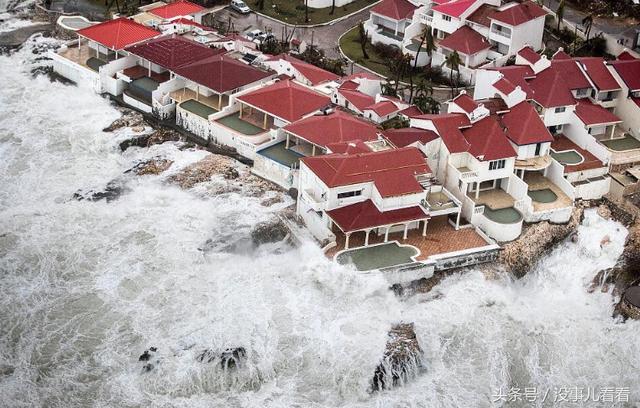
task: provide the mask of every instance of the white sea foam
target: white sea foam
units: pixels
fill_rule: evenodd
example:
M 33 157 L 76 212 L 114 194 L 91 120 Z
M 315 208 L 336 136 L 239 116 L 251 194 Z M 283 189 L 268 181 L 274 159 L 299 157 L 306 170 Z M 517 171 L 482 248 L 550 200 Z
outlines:
M 31 53 L 28 48 L 9 57 L 0 55 L 4 84 L 0 91 L 0 308 L 0 406 L 34 406 L 335 407 L 489 407 L 492 394 L 500 387 L 630 386 L 630 399 L 638 402 L 637 369 L 640 365 L 637 322 L 617 323 L 610 319 L 614 301 L 609 293 L 587 294 L 586 285 L 599 269 L 613 265 L 622 250 L 626 231 L 618 224 L 589 213 L 579 231 L 578 243 L 564 242 L 524 279 L 488 281 L 476 270 L 446 280 L 427 298 L 416 297 L 403 302 L 394 297 L 380 278 L 359 276 L 352 270 L 329 263 L 313 243 L 295 249 L 271 244 L 249 252 L 198 251 L 204 240 L 230 241 L 247 237 L 252 224 L 269 218 L 271 209 L 260 206 L 260 199 L 231 194 L 209 198 L 165 184 L 163 175 L 133 178 L 125 195 L 110 203 L 69 200 L 76 190 L 102 186 L 121 175 L 136 161 L 160 155 L 175 160 L 176 169 L 198 160 L 204 153 L 178 150 L 174 143 L 120 153 L 117 136 L 100 131 L 119 115 L 108 101 L 86 90 L 29 77 Z M 425 372 L 406 386 L 371 396 L 366 390 L 385 346 L 388 327 L 401 320 L 414 323 L 425 354 Z M 215 364 L 199 363 L 195 357 L 205 349 L 220 351 L 228 347 L 245 347 L 247 363 L 236 372 L 224 372 Z M 144 373 L 137 356 L 151 345 L 159 348 L 152 372 Z M 613 241 L 601 250 L 599 243 L 606 234 Z

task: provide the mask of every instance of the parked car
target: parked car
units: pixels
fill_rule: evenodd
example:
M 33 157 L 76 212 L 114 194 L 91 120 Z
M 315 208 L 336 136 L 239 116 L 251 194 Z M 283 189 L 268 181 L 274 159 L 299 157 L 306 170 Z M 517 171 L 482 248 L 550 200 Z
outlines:
M 255 29 L 251 31 L 246 33 L 245 36 L 249 39 L 253 41 L 254 40 L 259 36 L 264 34 L 261 30 L 257 29 Z
M 247 6 L 243 0 L 232 0 L 230 4 L 230 7 L 234 10 L 241 14 L 247 14 L 251 12 L 251 9 Z

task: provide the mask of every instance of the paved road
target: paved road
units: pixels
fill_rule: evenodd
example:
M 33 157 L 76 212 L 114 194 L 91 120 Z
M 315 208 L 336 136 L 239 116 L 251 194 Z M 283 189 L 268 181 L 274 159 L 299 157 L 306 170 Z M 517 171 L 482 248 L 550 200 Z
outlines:
M 338 40 L 340 36 L 361 21 L 367 20 L 369 17 L 368 7 L 351 16 L 332 25 L 310 28 L 296 27 L 294 37 L 305 41 L 310 44 L 312 43 L 325 51 L 326 55 L 331 58 L 337 58 L 340 54 L 338 48 Z M 228 21 L 230 15 L 232 18 L 232 22 L 236 30 L 244 32 L 250 29 L 269 29 L 279 38 L 281 37 L 284 24 L 275 21 L 258 15 L 253 13 L 246 15 L 241 15 L 227 8 L 225 8 L 216 14 L 216 18 L 221 21 Z M 289 33 L 294 28 L 286 27 Z
M 631 47 L 633 43 L 633 39 L 639 26 L 628 22 L 613 19 L 595 18 L 591 32 L 591 36 L 598 35 L 601 31 L 624 41 L 626 46 Z M 587 13 L 573 9 L 569 4 L 565 4 L 564 20 L 568 21 L 581 27 L 583 18 L 587 16 Z M 554 11 L 558 9 L 559 0 L 544 0 L 544 4 Z

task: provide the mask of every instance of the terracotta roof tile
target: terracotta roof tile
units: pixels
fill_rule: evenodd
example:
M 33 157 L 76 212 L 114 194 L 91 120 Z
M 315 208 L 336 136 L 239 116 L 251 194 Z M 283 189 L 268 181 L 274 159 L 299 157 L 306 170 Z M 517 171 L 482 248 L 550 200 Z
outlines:
M 417 8 L 414 4 L 406 0 L 383 0 L 371 9 L 371 13 L 372 12 L 388 17 L 395 20 L 400 20 L 412 17 L 413 13 Z
M 547 13 L 543 8 L 530 1 L 524 2 L 497 12 L 492 15 L 491 18 L 512 26 L 520 25 L 546 15 Z
M 383 198 L 387 197 L 418 193 L 424 190 L 414 176 L 427 174 L 431 172 L 422 153 L 413 146 L 400 149 L 395 149 L 350 155 L 335 154 L 301 158 L 302 162 L 329 187 L 333 187 L 372 182 Z
M 338 80 L 340 77 L 333 73 L 308 63 L 286 54 L 281 54 L 279 55 L 273 56 L 268 59 L 270 61 L 274 61 L 283 60 L 288 62 L 310 82 L 314 86 L 323 82 Z
M 468 113 L 472 113 L 479 105 L 469 95 L 465 94 L 460 94 L 454 98 L 453 102 L 461 108 Z
M 609 91 L 621 89 L 621 85 L 616 80 L 608 69 L 603 58 L 597 57 L 592 57 L 588 58 L 577 58 L 578 63 L 582 66 L 583 70 L 598 89 L 600 91 Z
M 161 33 L 151 28 L 147 27 L 127 18 L 122 17 L 116 19 L 110 20 L 79 30 L 77 34 L 99 43 L 110 49 L 121 50 L 133 44 L 158 36 Z
M 339 227 L 343 232 L 347 233 L 375 227 L 388 225 L 416 220 L 422 220 L 430 218 L 420 206 L 415 206 L 381 212 L 370 199 L 362 202 L 328 211 L 326 212 L 329 216 Z
M 378 116 L 382 117 L 398 111 L 398 107 L 392 102 L 387 100 L 382 100 L 365 108 L 365 110 L 371 110 L 375 112 Z
M 339 92 L 344 98 L 352 104 L 360 111 L 362 111 L 369 106 L 373 105 L 375 102 L 375 98 L 356 90 L 346 89 L 340 89 Z
M 200 12 L 204 10 L 204 8 L 198 5 L 185 0 L 179 0 L 172 3 L 159 7 L 149 10 L 149 13 L 153 14 L 160 17 L 164 19 L 169 19 L 180 16 L 185 16 L 194 14 Z
M 491 48 L 491 44 L 486 39 L 486 38 L 468 26 L 464 25 L 459 28 L 444 39 L 440 41 L 439 46 L 453 50 L 466 55 L 473 55 L 483 50 Z
M 454 0 L 434 6 L 432 9 L 443 14 L 458 18 L 472 6 L 478 0 Z
M 510 140 L 518 145 L 524 145 L 537 143 L 552 142 L 553 137 L 536 111 L 534 107 L 527 102 L 523 101 L 512 108 L 500 117 L 500 122 L 505 128 L 505 133 Z
M 636 91 L 640 90 L 640 59 L 635 59 L 633 60 L 623 60 L 613 61 L 609 63 L 616 71 L 631 91 Z
M 126 51 L 143 58 L 166 69 L 173 71 L 178 67 L 198 61 L 218 54 L 225 50 L 215 50 L 191 40 L 180 36 L 165 36 L 156 38 L 128 47 Z
M 534 64 L 540 60 L 542 58 L 540 54 L 536 53 L 530 46 L 526 46 L 519 50 L 517 54 L 532 64 Z
M 362 141 L 370 141 L 378 139 L 378 131 L 375 125 L 367 121 L 362 120 L 340 110 L 337 110 L 327 115 L 316 115 L 308 117 L 287 125 L 283 129 L 288 132 L 319 146 L 326 147 L 331 144 L 350 142 L 359 140 Z
M 617 123 L 621 122 L 620 118 L 606 109 L 599 105 L 594 104 L 587 100 L 582 100 L 577 104 L 575 113 L 585 125 L 595 125 Z
M 330 99 L 323 95 L 290 80 L 282 80 L 273 84 L 238 97 L 239 100 L 287 121 L 293 122 L 330 104 Z
M 174 70 L 177 74 L 209 88 L 219 93 L 227 92 L 272 76 L 271 72 L 264 71 L 242 63 L 235 59 L 222 55 L 214 55 L 214 56 L 199 60 L 189 64 L 176 67 Z
M 468 152 L 480 160 L 487 161 L 516 157 L 516 153 L 499 124 L 494 117 L 489 116 L 476 122 L 469 128 L 462 130 L 463 135 L 469 145 Z
M 438 138 L 438 134 L 434 131 L 415 128 L 402 128 L 398 129 L 390 129 L 383 132 L 384 137 L 397 148 L 405 147 L 417 142 L 425 144 Z

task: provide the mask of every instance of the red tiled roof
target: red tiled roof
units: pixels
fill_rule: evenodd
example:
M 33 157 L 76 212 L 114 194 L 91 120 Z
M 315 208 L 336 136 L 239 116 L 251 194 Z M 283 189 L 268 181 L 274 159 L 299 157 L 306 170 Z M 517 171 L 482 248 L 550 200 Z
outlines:
M 357 89 L 359 86 L 359 84 L 351 80 L 348 80 L 343 82 L 339 85 L 338 89 L 343 90 L 357 90 Z
M 546 69 L 538 74 L 536 78 L 528 83 L 532 91 L 530 97 L 543 107 L 548 108 L 575 105 L 575 100 L 570 88 L 567 83 L 569 79 L 555 69 Z
M 439 114 L 437 115 L 427 114 L 417 117 L 420 119 L 431 120 L 436 129 L 438 134 L 448 149 L 451 153 L 459 153 L 468 151 L 469 147 L 469 144 L 459 129 L 470 125 L 469 119 L 465 114 Z
M 600 91 L 609 91 L 622 89 L 620 85 L 616 80 L 608 69 L 603 58 L 599 57 L 589 57 L 585 58 L 576 58 L 577 62 L 581 65 L 584 71 L 598 89 Z
M 609 63 L 616 71 L 631 91 L 636 91 L 640 90 L 640 59 L 635 59 L 633 60 L 623 60 L 613 61 Z
M 493 117 L 489 116 L 474 123 L 472 127 L 463 130 L 462 132 L 469 145 L 468 152 L 482 161 L 486 161 L 509 158 L 517 155 L 498 122 Z
M 215 50 L 181 36 L 165 36 L 146 41 L 127 48 L 126 51 L 143 58 L 166 69 L 173 71 L 178 67 L 198 61 L 215 55 L 225 51 L 223 50 Z
M 516 86 L 510 81 L 504 77 L 502 77 L 492 85 L 498 90 L 505 95 L 508 95 L 516 89 Z
M 130 45 L 155 37 L 161 33 L 151 28 L 147 27 L 127 18 L 122 17 L 116 19 L 110 20 L 79 30 L 77 34 L 99 43 L 108 48 L 116 50 L 121 50 Z
M 431 172 L 422 153 L 413 146 L 400 149 L 394 149 L 375 152 L 350 155 L 335 154 L 301 158 L 302 162 L 329 187 L 333 187 L 372 182 L 382 197 L 387 197 L 418 193 L 424 190 L 414 176 L 427 174 Z
M 517 54 L 532 64 L 534 64 L 540 60 L 542 58 L 540 54 L 536 53 L 530 46 L 526 46 L 519 50 Z
M 490 27 L 491 22 L 490 18 L 497 8 L 495 6 L 488 4 L 482 4 L 479 8 L 468 16 L 465 20 L 471 21 L 486 27 Z
M 401 114 L 410 118 L 418 116 L 423 114 L 423 113 L 417 106 L 413 105 L 412 105 L 407 108 L 400 111 L 399 114 Z
M 533 106 L 527 102 L 523 101 L 512 108 L 509 112 L 502 115 L 500 119 L 502 124 L 505 128 L 505 133 L 510 140 L 518 145 L 524 145 L 538 143 L 549 142 L 553 142 L 553 137 L 538 114 Z
M 368 72 L 359 72 L 361 73 L 356 73 L 348 75 L 349 76 L 344 77 L 345 80 L 350 80 L 362 78 L 366 79 L 377 80 L 381 80 L 382 78 L 378 75 Z
M 472 55 L 486 49 L 491 48 L 491 44 L 480 34 L 468 26 L 464 25 L 459 28 L 444 39 L 440 41 L 439 46 L 453 50 L 466 55 Z
M 526 1 L 493 14 L 491 18 L 512 26 L 516 26 L 546 15 L 546 11 L 541 7 L 530 1 Z
M 594 104 L 587 100 L 580 100 L 577 105 L 575 113 L 585 125 L 596 125 L 614 123 L 618 123 L 622 121 L 617 116 L 601 106 Z
M 358 110 L 362 111 L 369 106 L 375 103 L 375 98 L 363 93 L 356 90 L 344 89 L 340 89 L 339 92 L 345 99 L 355 106 Z
M 385 16 L 395 20 L 401 20 L 407 18 L 411 18 L 414 11 L 418 8 L 413 4 L 406 0 L 383 0 L 371 9 L 371 12 Z
M 623 51 L 617 56 L 617 60 L 623 61 L 626 60 L 633 60 L 637 59 L 637 58 L 627 51 Z
M 333 153 L 348 154 L 366 153 L 373 151 L 361 140 L 355 140 L 355 141 L 335 143 L 326 144 L 326 148 Z
M 398 111 L 398 107 L 392 102 L 387 100 L 381 100 L 381 101 L 371 105 L 365 108 L 365 110 L 371 110 L 375 112 L 378 116 L 382 117 L 392 113 Z
M 242 63 L 235 59 L 222 55 L 214 55 L 214 56 L 199 60 L 189 64 L 174 68 L 175 73 L 190 80 L 220 93 L 228 92 L 241 87 L 266 78 L 270 77 L 272 73 L 260 70 L 251 66 Z
M 532 94 L 532 90 L 526 79 L 535 78 L 535 74 L 529 65 L 512 65 L 512 66 L 500 67 L 501 68 L 490 69 L 502 73 L 505 78 L 514 86 L 520 86 L 522 90 L 526 93 L 528 98 L 530 98 Z
M 471 113 L 479 106 L 469 95 L 461 93 L 453 99 L 453 102 L 461 108 L 467 113 Z
M 330 144 L 349 142 L 358 140 L 365 141 L 378 140 L 378 132 L 376 126 L 366 121 L 357 118 L 340 110 L 337 110 L 327 115 L 316 115 L 308 117 L 287 125 L 283 129 L 288 132 L 306 140 L 316 145 L 325 147 Z
M 329 98 L 310 89 L 296 83 L 290 80 L 282 80 L 271 85 L 240 96 L 237 99 L 261 110 L 285 120 L 289 122 L 293 122 L 330 104 Z
M 405 147 L 417 142 L 425 144 L 438 138 L 438 134 L 434 131 L 415 128 L 402 128 L 398 129 L 390 129 L 382 132 L 385 138 L 397 148 Z
M 400 223 L 417 220 L 422 220 L 430 218 L 420 206 L 416 206 L 381 212 L 370 199 L 362 202 L 343 207 L 328 211 L 326 212 L 329 216 L 339 227 L 343 232 L 347 233 L 382 226 Z
M 478 0 L 454 0 L 432 7 L 433 10 L 450 16 L 458 18 L 474 4 Z
M 552 60 L 563 60 L 572 59 L 572 57 L 568 54 L 562 50 L 559 50 L 553 55 Z
M 551 68 L 556 71 L 565 79 L 567 87 L 572 90 L 587 88 L 591 88 L 591 85 L 587 78 L 577 64 L 575 60 L 572 59 L 568 60 L 552 60 L 551 64 Z
M 185 16 L 194 14 L 200 12 L 204 10 L 204 8 L 198 5 L 185 0 L 178 0 L 174 2 L 160 7 L 149 10 L 149 13 L 153 14 L 160 17 L 164 19 L 169 19 L 180 16 Z
M 314 86 L 320 83 L 330 81 L 334 81 L 340 78 L 339 76 L 335 74 L 286 54 L 281 54 L 279 55 L 273 56 L 268 59 L 270 61 L 274 61 L 283 60 L 288 62 Z

